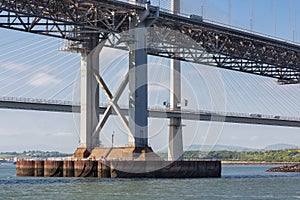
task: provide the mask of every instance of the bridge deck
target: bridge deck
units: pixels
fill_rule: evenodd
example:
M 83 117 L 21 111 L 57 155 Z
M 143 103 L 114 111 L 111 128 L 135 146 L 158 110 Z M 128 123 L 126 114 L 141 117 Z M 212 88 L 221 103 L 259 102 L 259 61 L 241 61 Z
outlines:
M 203 121 L 225 122 L 230 123 L 250 124 L 263 125 L 283 126 L 288 127 L 300 127 L 300 118 L 291 118 L 275 116 L 271 116 L 263 115 L 259 117 L 250 116 L 249 114 L 241 113 L 215 113 L 203 111 L 196 112 L 190 111 L 183 111 L 179 112 L 161 109 L 154 109 L 149 108 L 148 113 L 149 118 L 163 118 L 180 117 L 184 120 Z M 8 100 L 0 100 L 0 109 L 13 109 L 34 110 L 38 111 L 61 112 L 80 112 L 80 106 L 69 104 L 72 102 L 66 102 L 66 104 L 38 102 L 24 102 Z M 99 114 L 103 114 L 107 107 L 102 105 L 99 109 Z M 121 108 L 121 110 L 124 115 L 128 115 L 128 108 Z M 111 114 L 116 115 L 116 114 L 113 110 Z

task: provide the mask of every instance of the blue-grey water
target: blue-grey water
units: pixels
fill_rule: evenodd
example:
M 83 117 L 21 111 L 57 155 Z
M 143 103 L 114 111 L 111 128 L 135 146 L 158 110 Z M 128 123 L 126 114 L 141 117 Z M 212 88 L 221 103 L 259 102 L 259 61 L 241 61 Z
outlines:
M 151 199 L 170 199 L 174 200 L 179 199 L 247 199 L 300 199 L 300 173 L 266 173 L 265 170 L 272 166 L 250 166 L 232 165 L 230 166 L 223 166 L 222 171 L 222 178 L 210 179 L 113 179 L 81 178 L 49 178 L 17 177 L 15 174 L 15 166 L 0 166 L 0 199 L 60 199 L 68 200 L 69 199 L 74 199 L 78 200 L 83 199 L 89 200 L 96 199 L 125 199 L 140 199 L 144 200 Z

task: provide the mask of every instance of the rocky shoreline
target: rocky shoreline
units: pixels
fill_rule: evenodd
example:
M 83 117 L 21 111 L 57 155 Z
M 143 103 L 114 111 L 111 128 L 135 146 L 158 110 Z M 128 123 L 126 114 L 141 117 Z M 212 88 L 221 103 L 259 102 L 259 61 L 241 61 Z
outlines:
M 272 168 L 268 169 L 267 172 L 300 172 L 300 164 L 295 164 L 297 165 L 288 165 Z

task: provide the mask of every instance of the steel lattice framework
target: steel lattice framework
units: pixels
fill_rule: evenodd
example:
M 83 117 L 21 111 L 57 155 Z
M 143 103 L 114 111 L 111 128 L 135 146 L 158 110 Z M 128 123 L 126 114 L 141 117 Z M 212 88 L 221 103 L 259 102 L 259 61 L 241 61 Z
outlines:
M 219 67 L 249 73 L 276 78 L 279 83 L 285 84 L 300 83 L 300 46 L 289 42 L 249 32 L 215 24 L 204 20 L 194 20 L 188 16 L 171 14 L 156 7 L 145 4 L 128 3 L 114 0 L 94 0 L 89 1 L 83 0 L 0 0 L 0 27 L 5 28 L 63 38 L 70 41 L 67 47 L 68 50 L 74 50 L 83 51 L 85 46 L 85 42 L 88 42 L 91 36 L 99 35 L 99 39 L 107 39 L 106 45 L 115 48 L 127 49 L 131 40 L 129 31 L 129 18 L 137 15 L 142 16 L 141 13 L 147 18 L 148 26 L 152 27 L 148 32 L 148 54 L 176 59 Z

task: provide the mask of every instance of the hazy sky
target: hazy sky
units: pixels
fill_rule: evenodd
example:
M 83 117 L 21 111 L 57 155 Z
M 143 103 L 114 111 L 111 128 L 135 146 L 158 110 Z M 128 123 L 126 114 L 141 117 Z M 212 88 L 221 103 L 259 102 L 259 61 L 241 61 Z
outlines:
M 80 55 L 57 51 L 65 42 L 57 39 L 4 29 L 0 29 L 0 96 L 9 96 L 78 101 L 78 75 L 80 64 Z M 209 110 L 248 113 L 262 113 L 271 115 L 292 116 L 299 116 L 300 110 L 300 85 L 278 86 L 273 79 L 227 71 L 188 63 L 182 63 L 182 97 L 189 99 L 189 105 L 184 109 L 199 110 Z M 294 0 L 242 0 L 231 0 L 231 8 L 228 0 L 183 0 L 182 5 L 182 12 L 190 14 L 192 13 L 201 15 L 203 9 L 204 18 L 246 29 L 253 28 L 254 31 L 288 40 L 300 41 L 300 27 L 297 23 L 300 18 L 299 10 L 300 1 Z M 0 151 L 20 151 L 34 149 L 74 152 L 79 142 L 78 124 L 78 114 L 70 114 L 15 110 L 0 110 Z M 300 146 L 300 129 L 267 126 L 230 124 L 184 121 L 184 145 L 205 143 L 207 137 L 212 138 L 218 144 L 262 148 L 270 144 L 285 143 Z M 161 58 L 149 57 L 150 66 L 149 77 L 149 106 L 162 108 L 162 102 L 168 99 L 169 71 L 169 61 Z M 110 49 L 105 49 L 101 53 L 101 73 L 112 91 L 116 90 L 128 66 L 127 52 L 118 51 Z M 149 142 L 156 151 L 167 149 L 168 131 L 168 120 L 149 119 Z M 125 145 L 127 141 L 123 126 L 117 117 L 111 117 L 100 136 L 103 143 L 109 145 L 111 132 L 115 131 L 115 138 L 117 145 Z M 123 105 L 127 105 L 127 96 L 126 91 L 119 102 Z M 108 103 L 105 95 L 101 92 L 101 102 Z M 169 6 L 168 2 L 160 0 L 161 5 L 165 7 Z M 157 4 L 159 0 L 150 2 Z

